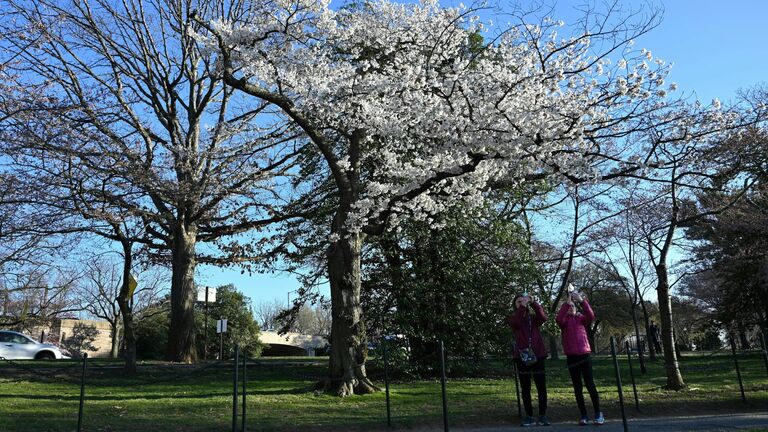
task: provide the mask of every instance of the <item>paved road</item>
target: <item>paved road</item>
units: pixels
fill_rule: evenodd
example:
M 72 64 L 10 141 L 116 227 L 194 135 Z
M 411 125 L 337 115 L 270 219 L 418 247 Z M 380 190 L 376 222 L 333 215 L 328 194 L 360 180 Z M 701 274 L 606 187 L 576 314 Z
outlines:
M 761 431 L 768 431 L 768 412 L 763 413 L 681 417 L 658 418 L 629 420 L 628 425 L 629 432 L 666 432 L 689 431 L 731 431 L 738 430 Z M 582 427 L 571 423 L 554 423 L 548 427 L 535 426 L 523 428 L 518 426 L 512 427 L 496 427 L 467 429 L 463 428 L 451 428 L 451 432 L 494 432 L 531 431 L 544 432 L 548 430 L 560 432 L 586 432 L 590 431 L 609 432 L 623 432 L 623 425 L 621 419 L 617 420 L 608 420 L 605 425 L 599 427 L 593 426 Z M 434 431 L 442 431 L 441 428 Z

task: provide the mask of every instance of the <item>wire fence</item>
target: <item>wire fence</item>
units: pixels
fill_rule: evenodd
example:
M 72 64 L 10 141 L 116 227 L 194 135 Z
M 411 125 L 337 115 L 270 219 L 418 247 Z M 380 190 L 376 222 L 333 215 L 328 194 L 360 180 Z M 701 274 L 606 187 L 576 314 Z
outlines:
M 244 432 L 250 428 L 264 430 L 270 427 L 261 423 L 265 416 L 249 415 L 248 410 L 259 409 L 259 399 L 267 393 L 258 389 L 260 383 L 279 377 L 300 385 L 294 393 L 322 392 L 323 385 L 333 387 L 346 377 L 329 377 L 326 369 L 311 361 L 277 363 L 241 355 L 237 347 L 232 360 L 206 363 L 196 365 L 162 364 L 143 365 L 139 374 L 124 377 L 120 365 L 110 361 L 84 358 L 64 364 L 17 361 L 0 357 L 0 384 L 59 383 L 69 394 L 59 396 L 77 419 L 77 431 L 97 430 L 89 427 L 89 397 L 94 389 L 115 385 L 114 380 L 137 387 L 147 386 L 147 398 L 161 385 L 212 385 L 216 390 L 207 392 L 217 403 L 211 409 L 219 419 L 226 410 L 231 410 L 231 430 Z M 447 432 L 454 416 L 465 422 L 502 411 L 522 419 L 520 377 L 526 374 L 542 374 L 555 389 L 567 388 L 570 383 L 569 368 L 579 364 L 546 360 L 547 366 L 538 371 L 517 370 L 517 364 L 508 356 L 466 357 L 451 355 L 440 341 L 438 350 L 410 360 L 415 363 L 440 365 L 432 378 L 413 379 L 398 376 L 391 364 L 389 346 L 384 342 L 382 361 L 372 362 L 366 374 L 384 393 L 379 420 L 367 418 L 364 423 L 392 427 L 407 427 L 421 424 L 440 425 Z M 621 417 L 625 432 L 632 426 L 628 419 L 654 404 L 646 406 L 643 396 L 662 389 L 669 383 L 662 356 L 651 365 L 654 373 L 639 371 L 638 361 L 643 352 L 635 352 L 629 346 L 619 347 L 611 337 L 611 345 L 589 358 L 603 359 L 594 364 L 594 373 L 603 408 L 617 419 Z M 728 346 L 704 355 L 680 357 L 678 366 L 683 376 L 690 374 L 705 376 L 724 393 L 747 403 L 752 395 L 765 394 L 768 390 L 765 379 L 768 374 L 768 353 L 763 335 L 762 350 L 738 350 L 732 341 Z M 312 427 L 331 428 L 338 419 L 323 417 L 312 423 Z M 233 384 L 226 385 L 229 376 Z

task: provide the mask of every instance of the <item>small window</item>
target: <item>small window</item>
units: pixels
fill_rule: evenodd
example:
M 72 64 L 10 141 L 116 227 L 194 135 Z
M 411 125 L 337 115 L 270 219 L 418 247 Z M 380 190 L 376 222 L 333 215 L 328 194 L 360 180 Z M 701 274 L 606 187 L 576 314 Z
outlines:
M 0 332 L 0 343 L 5 343 L 12 342 L 10 333 Z
M 11 334 L 11 342 L 17 343 L 20 344 L 27 344 L 31 342 L 29 339 L 24 336 L 16 334 Z

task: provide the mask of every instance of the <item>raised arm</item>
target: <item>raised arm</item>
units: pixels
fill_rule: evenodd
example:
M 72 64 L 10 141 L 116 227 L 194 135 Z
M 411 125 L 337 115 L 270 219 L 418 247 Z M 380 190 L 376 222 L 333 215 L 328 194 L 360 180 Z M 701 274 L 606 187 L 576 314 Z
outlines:
M 594 312 L 586 298 L 582 298 L 581 303 L 583 311 L 583 314 L 581 319 L 582 323 L 586 326 L 593 322 L 595 318 Z
M 539 326 L 546 322 L 548 318 L 543 308 L 539 303 L 534 301 L 532 304 L 535 314 L 533 321 L 534 325 L 538 327 Z
M 566 324 L 566 318 L 569 311 L 569 310 L 572 306 L 569 302 L 564 302 L 560 308 L 556 317 L 556 322 L 559 327 L 564 328 Z

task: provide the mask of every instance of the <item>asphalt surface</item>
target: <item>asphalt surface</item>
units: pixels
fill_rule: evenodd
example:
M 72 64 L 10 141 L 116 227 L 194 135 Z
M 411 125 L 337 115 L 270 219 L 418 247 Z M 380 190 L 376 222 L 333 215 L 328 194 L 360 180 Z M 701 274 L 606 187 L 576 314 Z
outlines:
M 689 431 L 733 431 L 737 430 L 760 431 L 768 431 L 768 412 L 758 413 L 680 417 L 675 417 L 644 419 L 636 419 L 628 421 L 627 430 L 631 432 L 666 432 Z M 603 426 L 579 426 L 573 423 L 553 423 L 549 426 L 513 427 L 461 428 L 449 428 L 454 432 L 500 432 L 528 430 L 542 432 L 549 430 L 561 432 L 569 431 L 578 432 L 598 431 L 603 432 L 623 432 L 624 428 L 621 419 L 607 420 Z M 442 431 L 444 428 L 439 428 L 434 431 Z

